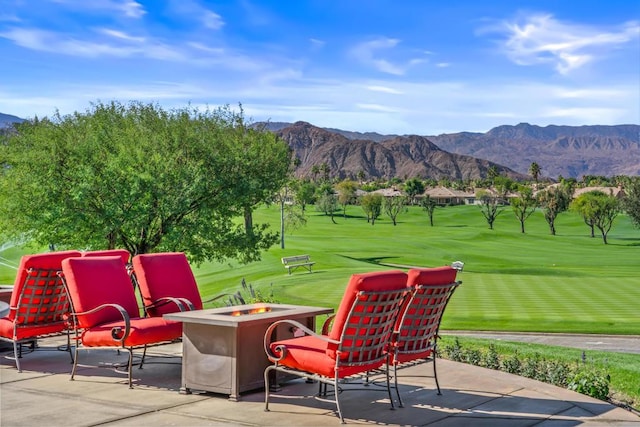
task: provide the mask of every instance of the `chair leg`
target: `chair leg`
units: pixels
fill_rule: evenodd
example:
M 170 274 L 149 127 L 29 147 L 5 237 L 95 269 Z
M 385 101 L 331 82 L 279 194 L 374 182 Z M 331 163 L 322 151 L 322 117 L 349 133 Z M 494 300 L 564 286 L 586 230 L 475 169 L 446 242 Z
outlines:
M 71 363 L 75 362 L 74 361 L 74 359 L 71 347 L 70 333 L 68 331 L 67 334 L 67 349 L 69 353 L 71 359 Z
M 395 410 L 395 406 L 391 392 L 390 380 L 391 382 L 389 370 L 389 365 L 387 362 L 385 365 L 386 380 L 386 384 L 389 398 L 391 406 L 391 410 Z M 394 378 L 398 378 L 395 375 L 395 370 L 394 372 Z M 396 383 L 396 391 L 397 389 L 397 381 Z
M 266 368 L 264 372 L 265 394 L 265 412 L 269 412 L 269 402 L 270 390 L 269 377 L 269 373 L 273 368 L 272 364 Z
M 398 381 L 397 367 L 397 363 L 395 361 L 394 363 L 394 374 L 393 372 L 394 378 L 394 385 L 399 404 L 399 407 L 402 408 L 404 407 L 399 390 Z
M 17 341 L 14 340 L 13 342 L 14 352 L 14 356 L 17 370 L 21 373 L 22 372 L 19 359 L 20 359 L 21 355 L 19 357 L 19 353 Z
M 440 395 L 442 394 L 440 388 L 437 375 L 436 362 L 436 358 L 437 360 L 435 349 L 433 353 L 432 352 L 433 362 L 433 367 L 434 375 L 436 386 L 438 391 L 437 394 Z
M 338 377 L 338 373 L 336 372 L 334 379 L 334 385 L 333 383 L 334 388 L 335 400 L 338 413 L 338 415 L 342 424 L 346 424 L 342 415 L 342 414 L 339 401 L 339 395 L 338 382 L 339 378 Z
M 74 377 L 76 372 L 79 356 L 79 345 L 80 344 L 76 343 L 73 360 L 73 365 L 72 369 L 71 376 L 70 380 L 74 380 Z
M 133 352 L 132 348 L 129 348 L 125 349 L 129 352 L 128 369 L 128 376 L 129 388 L 131 389 L 133 388 L 132 381 L 132 372 L 133 356 Z M 146 350 L 146 345 L 145 347 L 145 352 Z M 141 364 L 142 366 L 142 361 Z
M 142 369 L 145 359 L 147 350 L 147 345 L 145 345 L 144 348 L 143 353 L 140 364 L 139 365 L 139 369 Z

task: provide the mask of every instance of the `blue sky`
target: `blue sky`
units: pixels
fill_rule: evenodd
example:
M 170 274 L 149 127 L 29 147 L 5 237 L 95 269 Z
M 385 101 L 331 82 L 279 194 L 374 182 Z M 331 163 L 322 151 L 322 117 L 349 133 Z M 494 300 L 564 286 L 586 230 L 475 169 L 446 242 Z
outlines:
M 538 125 L 640 124 L 640 2 L 625 0 L 594 1 L 519 0 L 223 0 L 0 0 L 0 112 L 26 118 L 87 110 L 93 101 L 131 101 L 156 102 L 168 109 L 184 107 L 189 103 L 200 108 L 242 104 L 246 116 L 253 121 L 307 121 L 317 126 L 384 133 L 433 135 L 463 131 L 484 132 L 498 125 L 525 122 Z

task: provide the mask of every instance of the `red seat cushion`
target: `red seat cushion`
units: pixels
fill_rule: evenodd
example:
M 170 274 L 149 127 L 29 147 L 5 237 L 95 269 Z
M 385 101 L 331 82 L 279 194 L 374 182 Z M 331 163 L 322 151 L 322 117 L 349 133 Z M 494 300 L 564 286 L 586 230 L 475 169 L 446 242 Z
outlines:
M 163 319 L 158 317 L 141 318 L 131 319 L 130 328 L 130 333 L 123 345 L 129 347 L 174 340 L 180 338 L 182 334 L 182 323 Z M 88 347 L 101 346 L 121 345 L 113 339 L 112 332 L 114 328 L 121 328 L 124 332 L 124 322 L 119 321 L 102 324 L 84 331 L 81 336 L 83 345 Z
M 457 270 L 450 266 L 442 266 L 440 267 L 415 269 L 410 269 L 408 272 L 407 286 L 426 285 L 443 285 L 452 283 L 456 280 Z
M 61 264 L 75 313 L 85 312 L 106 303 L 118 304 L 125 309 L 131 319 L 141 317 L 138 305 L 130 279 L 121 257 L 117 256 L 94 256 L 96 257 L 67 258 Z M 116 308 L 105 308 L 91 314 L 79 316 L 78 320 L 80 328 L 90 328 L 96 325 L 122 320 L 122 316 Z
M 271 344 L 271 349 L 274 354 L 278 354 L 275 346 L 282 345 L 286 347 L 286 357 L 278 363 L 293 369 L 319 374 L 328 377 L 334 377 L 336 366 L 336 358 L 330 356 L 327 347 L 328 343 L 314 336 L 306 336 L 302 337 L 279 341 Z M 384 362 L 380 361 L 379 362 L 357 366 L 340 367 L 338 371 L 338 377 L 341 378 L 369 370 L 375 369 L 381 366 Z
M 123 261 L 126 265 L 129 262 L 130 254 L 127 250 L 123 249 L 112 249 L 110 250 L 99 250 L 83 252 L 82 255 L 83 257 L 104 256 L 120 256 Z
M 195 309 L 202 309 L 203 306 L 198 287 L 190 265 L 184 253 L 177 252 L 171 253 L 140 254 L 134 257 L 132 262 L 135 274 L 138 282 L 145 306 L 149 306 L 154 302 L 166 297 L 184 298 L 191 302 Z M 179 311 L 178 307 L 171 302 L 148 310 L 151 316 L 160 316 L 164 314 Z
M 36 338 L 40 336 L 57 333 L 61 333 L 65 330 L 66 326 L 64 322 L 57 322 L 49 324 L 36 325 L 20 326 L 17 327 L 14 334 L 14 328 L 15 322 L 7 317 L 0 319 L 0 336 L 9 339 L 16 340 L 20 340 L 28 338 Z

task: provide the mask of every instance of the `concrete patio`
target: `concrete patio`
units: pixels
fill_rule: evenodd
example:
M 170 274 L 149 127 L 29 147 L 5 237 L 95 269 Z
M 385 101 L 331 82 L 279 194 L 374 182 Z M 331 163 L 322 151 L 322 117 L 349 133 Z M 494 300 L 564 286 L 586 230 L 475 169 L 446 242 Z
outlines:
M 0 357 L 0 426 L 208 426 L 221 425 L 254 426 L 282 425 L 301 426 L 340 425 L 333 403 L 319 401 L 312 397 L 319 387 L 300 380 L 289 382 L 272 397 L 269 412 L 264 412 L 264 393 L 260 390 L 243 394 L 239 402 L 228 401 L 227 396 L 208 393 L 180 394 L 181 368 L 181 343 L 153 348 L 143 369 L 134 368 L 134 389 L 128 389 L 126 374 L 115 369 L 81 366 L 75 380 L 70 382 L 71 363 L 68 353 L 55 349 L 65 341 L 46 339 L 39 341 L 39 349 L 22 357 L 23 373 L 18 373 L 12 360 Z M 529 379 L 500 372 L 439 359 L 438 370 L 443 395 L 437 396 L 430 364 L 403 368 L 400 380 L 405 407 L 391 411 L 386 393 L 376 386 L 370 386 L 368 390 L 346 391 L 341 395 L 342 410 L 348 424 L 419 426 L 600 426 L 640 426 L 640 417 L 628 411 L 586 396 Z M 127 356 L 111 350 L 94 350 L 81 353 L 83 364 L 122 363 Z M 1 355 L 12 354 L 5 346 Z

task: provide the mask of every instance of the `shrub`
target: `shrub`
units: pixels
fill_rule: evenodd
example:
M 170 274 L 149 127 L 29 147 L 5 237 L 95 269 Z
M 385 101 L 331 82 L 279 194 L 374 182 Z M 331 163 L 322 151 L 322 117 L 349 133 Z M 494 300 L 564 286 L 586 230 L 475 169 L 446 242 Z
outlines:
M 609 393 L 610 376 L 592 369 L 584 369 L 578 371 L 571 380 L 568 385 L 568 389 L 602 400 L 607 400 Z
M 500 368 L 500 359 L 495 345 L 491 343 L 488 348 L 488 351 L 484 354 L 483 365 L 484 366 L 490 369 L 499 370 Z
M 514 353 L 502 361 L 502 366 L 504 371 L 514 374 L 519 375 L 521 371 L 522 364 L 519 358 L 517 351 L 514 352 Z

